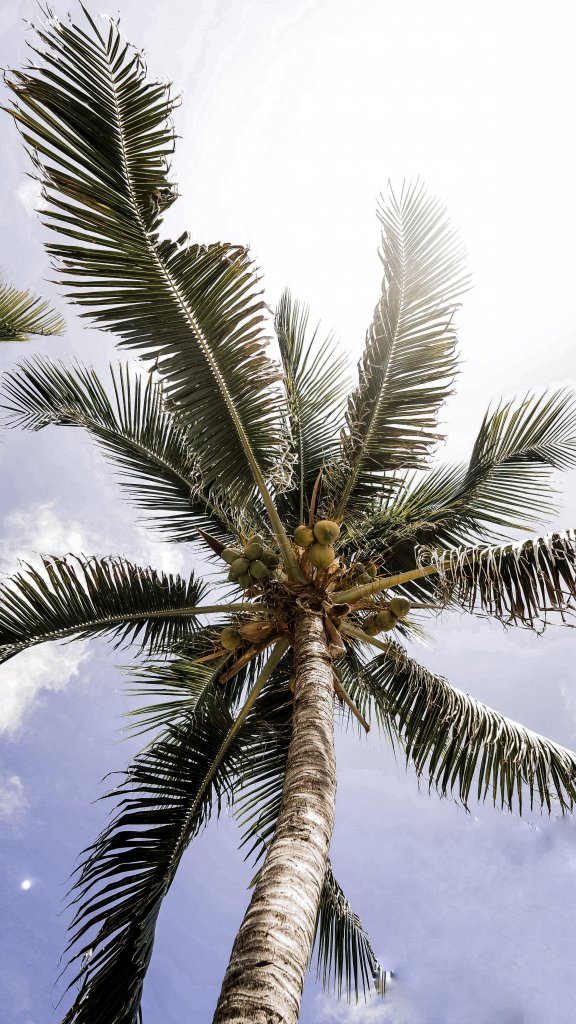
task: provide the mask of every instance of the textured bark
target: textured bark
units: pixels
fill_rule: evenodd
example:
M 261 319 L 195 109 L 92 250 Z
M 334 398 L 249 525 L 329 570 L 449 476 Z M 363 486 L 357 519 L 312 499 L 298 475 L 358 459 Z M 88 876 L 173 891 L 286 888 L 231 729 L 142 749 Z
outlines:
M 295 679 L 293 730 L 277 827 L 251 901 L 235 941 L 212 1024 L 294 1024 L 298 1019 L 303 986 L 310 955 L 318 906 L 333 828 L 336 786 L 333 729 L 333 673 L 321 616 L 316 613 L 303 613 L 296 622 L 294 643 Z

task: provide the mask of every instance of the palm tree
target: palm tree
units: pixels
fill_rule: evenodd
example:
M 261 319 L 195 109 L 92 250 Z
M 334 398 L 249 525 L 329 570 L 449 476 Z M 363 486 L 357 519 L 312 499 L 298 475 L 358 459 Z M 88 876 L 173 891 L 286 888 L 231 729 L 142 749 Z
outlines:
M 50 308 L 48 302 L 33 295 L 26 291 L 20 291 L 0 280 L 0 342 L 16 340 L 21 341 L 29 340 L 30 335 L 46 336 L 63 334 L 64 329 L 64 322 L 60 316 Z
M 167 540 L 195 544 L 222 574 L 214 594 L 193 572 L 186 580 L 116 558 L 45 557 L 43 569 L 26 568 L 1 586 L 0 656 L 3 661 L 32 645 L 63 637 L 105 635 L 140 645 L 135 687 L 146 698 L 135 727 L 153 734 L 112 795 L 117 808 L 84 859 L 74 884 L 71 950 L 75 998 L 64 1024 L 136 1024 L 158 915 L 186 847 L 224 801 L 233 801 L 245 846 L 258 862 L 252 898 L 235 941 L 214 1022 L 295 1022 L 314 941 L 324 982 L 351 993 L 383 984 L 372 946 L 331 870 L 328 858 L 335 800 L 334 709 L 338 704 L 365 729 L 374 721 L 440 794 L 452 793 L 466 805 L 472 796 L 522 810 L 522 800 L 571 811 L 576 795 L 576 755 L 495 712 L 413 661 L 401 641 L 419 634 L 408 608 L 459 607 L 537 630 L 553 615 L 565 616 L 576 593 L 576 542 L 572 531 L 512 543 L 510 531 L 531 529 L 549 510 L 549 473 L 576 464 L 576 410 L 571 394 L 560 390 L 497 405 L 485 414 L 468 465 L 436 467 L 431 461 L 438 441 L 437 414 L 450 392 L 456 370 L 454 314 L 465 283 L 460 249 L 440 204 L 414 185 L 381 206 L 383 283 L 354 389 L 348 394 L 344 362 L 330 341 L 318 342 L 304 309 L 284 294 L 274 322 L 282 366 L 266 353 L 268 315 L 248 253 L 240 246 L 161 239 L 161 214 L 177 197 L 168 175 L 174 102 L 166 86 L 148 81 L 141 56 L 124 42 L 115 23 L 103 35 L 86 10 L 80 25 L 52 17 L 38 28 L 34 63 L 7 78 L 16 99 L 12 110 L 43 186 L 45 223 L 54 231 L 48 249 L 70 302 L 147 362 L 148 376 L 121 364 L 105 384 L 91 368 L 34 358 L 6 373 L 2 398 L 11 424 L 35 430 L 51 425 L 82 426 L 117 467 L 130 497 Z

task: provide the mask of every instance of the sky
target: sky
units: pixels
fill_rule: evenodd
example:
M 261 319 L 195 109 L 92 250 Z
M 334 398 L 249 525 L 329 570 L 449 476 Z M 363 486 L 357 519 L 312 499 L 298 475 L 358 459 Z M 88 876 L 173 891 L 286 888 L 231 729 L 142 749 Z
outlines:
M 344 345 L 354 367 L 380 286 L 376 200 L 388 185 L 419 177 L 444 201 L 465 245 L 473 284 L 458 317 L 462 361 L 458 389 L 442 414 L 448 440 L 441 458 L 464 459 L 489 401 L 576 380 L 574 263 L 576 151 L 573 140 L 575 77 L 572 4 L 485 0 L 484 4 L 330 0 L 165 0 L 156 6 L 123 0 L 120 10 L 126 35 L 146 53 L 150 74 L 172 80 L 183 101 L 175 116 L 179 142 L 172 168 L 181 194 L 166 220 L 166 232 L 206 242 L 222 239 L 250 244 L 272 306 L 287 285 Z M 450 800 L 430 796 L 376 734 L 361 738 L 352 728 L 338 732 L 339 789 L 332 857 L 335 873 L 366 926 L 383 965 L 395 973 L 385 1000 L 350 1006 L 322 993 L 312 974 L 305 988 L 301 1024 L 570 1024 L 573 1020 L 573 950 L 576 944 L 576 825 L 570 818 L 509 815 L 474 804 L 468 814 Z M 105 821 L 105 775 L 126 765 L 136 741 L 126 737 L 124 713 L 129 706 L 120 669 L 131 656 L 96 642 L 38 647 L 1 667 L 0 685 L 0 1024 L 56 1024 L 61 986 L 54 987 L 65 942 L 67 881 L 79 855 Z M 121 553 L 144 564 L 185 572 L 192 566 L 189 550 L 159 543 L 120 496 L 113 474 L 86 439 L 69 429 L 32 435 L 3 431 L 0 441 L 0 572 L 39 552 Z M 237 927 L 246 907 L 250 865 L 242 863 L 235 823 L 225 815 L 192 844 L 164 908 L 143 1003 L 145 1024 L 210 1020 Z M 554 627 L 540 637 L 460 614 L 428 622 L 435 646 L 416 652 L 422 662 L 498 710 L 569 747 L 576 747 L 575 632 Z M 13 284 L 49 294 L 66 314 L 69 332 L 62 338 L 0 347 L 0 370 L 32 352 L 74 355 L 102 369 L 115 355 L 111 338 L 81 326 L 56 292 L 42 245 L 45 234 L 33 211 L 36 196 L 17 134 L 5 117 L 0 154 L 4 201 L 0 209 L 0 262 Z M 0 66 L 19 66 L 25 57 L 26 20 L 38 16 L 32 0 L 0 1 Z M 556 482 L 562 493 L 552 525 L 576 526 L 575 473 Z M 91 0 L 90 11 L 115 16 L 119 10 Z

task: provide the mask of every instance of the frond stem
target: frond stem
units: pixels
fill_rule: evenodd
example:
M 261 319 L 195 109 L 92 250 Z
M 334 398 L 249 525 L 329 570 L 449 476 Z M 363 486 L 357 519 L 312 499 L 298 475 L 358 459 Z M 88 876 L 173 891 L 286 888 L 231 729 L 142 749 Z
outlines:
M 36 644 L 61 639 L 72 634 L 92 629 L 104 629 L 125 623 L 155 619 L 198 616 L 204 614 L 228 612 L 253 611 L 253 605 L 242 603 L 234 603 L 227 605 L 213 605 L 174 609 L 158 610 L 138 613 L 136 612 L 124 615 L 107 616 L 75 624 L 71 627 L 51 631 L 40 635 L 31 641 L 17 641 L 0 647 L 0 651 L 10 650 L 16 653 Z
M 269 516 L 271 524 L 285 559 L 289 576 L 302 581 L 303 577 L 265 481 L 221 371 L 213 355 L 203 330 L 193 311 L 150 236 L 140 210 L 134 190 L 128 156 L 125 144 L 125 131 L 121 108 L 118 100 L 116 81 L 110 67 L 110 82 L 119 130 L 119 137 L 124 174 L 135 218 L 151 257 L 165 281 L 183 317 L 190 327 L 221 389 L 225 402 L 243 448 L 257 487 L 260 492 Z
M 342 591 L 337 591 L 331 596 L 336 599 L 341 603 L 353 604 L 369 596 L 400 585 L 406 582 L 433 574 L 441 572 L 443 566 L 434 564 L 422 567 L 389 577 L 378 577 L 368 584 Z
M 262 669 L 241 710 L 231 726 L 199 788 L 193 803 L 189 810 L 186 822 L 181 831 L 182 838 L 172 854 L 170 867 L 166 873 L 166 877 L 172 877 L 172 863 L 180 858 L 182 844 L 186 844 L 189 827 L 189 823 L 193 820 L 200 802 L 204 795 L 225 755 L 236 738 L 263 688 L 290 645 L 287 640 L 280 640 L 276 645 L 270 657 Z
M 360 629 L 347 622 L 343 622 L 340 627 L 342 632 L 366 643 L 368 643 L 389 654 L 394 648 L 393 644 L 389 641 L 388 642 L 379 640 L 375 637 L 371 636 Z
M 370 726 L 346 691 L 339 678 L 335 670 L 333 676 L 335 694 L 340 701 L 346 704 L 348 708 L 364 729 L 367 734 L 370 730 Z

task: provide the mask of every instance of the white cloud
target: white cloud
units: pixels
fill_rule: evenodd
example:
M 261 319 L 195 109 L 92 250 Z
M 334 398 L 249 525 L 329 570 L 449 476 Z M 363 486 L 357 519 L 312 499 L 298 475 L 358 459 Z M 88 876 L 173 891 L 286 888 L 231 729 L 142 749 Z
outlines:
M 103 530 L 83 526 L 54 503 L 39 503 L 13 512 L 5 516 L 0 533 L 0 573 L 13 573 L 22 561 L 38 564 L 38 553 L 63 555 L 67 553 L 104 555 L 121 553 L 126 557 L 142 565 L 150 565 L 168 572 L 185 571 L 185 553 L 175 546 L 152 541 L 143 530 L 127 528 L 127 523 L 119 516 L 102 516 Z M 20 654 L 3 666 L 0 676 L 0 732 L 12 733 L 21 726 L 25 714 L 35 706 L 41 691 L 60 691 L 78 677 L 81 667 L 90 655 L 82 641 L 63 645 L 46 644 Z
M 58 513 L 54 504 L 46 503 L 32 506 L 24 510 L 17 510 L 5 516 L 0 543 L 0 571 L 11 572 L 17 567 L 19 561 L 33 561 L 38 553 L 62 554 L 72 551 L 79 553 L 90 550 L 94 538 L 78 523 Z
M 361 1001 L 357 1004 L 349 1004 L 343 1000 L 338 1000 L 333 996 L 319 995 L 315 1001 L 315 1005 L 318 1021 L 327 1024 L 421 1024 L 423 1017 L 408 1001 L 396 979 L 391 979 L 387 984 L 385 997 L 374 996 L 366 1003 Z
M 26 713 L 36 705 L 40 691 L 60 691 L 79 676 L 81 667 L 91 655 L 81 642 L 77 641 L 64 646 L 44 645 L 23 652 L 3 666 L 0 681 L 0 732 L 12 733 L 19 728 Z
M 0 821 L 13 821 L 16 816 L 23 810 L 27 803 L 24 793 L 24 788 L 20 777 L 16 774 L 4 774 L 0 776 Z
M 16 188 L 16 196 L 28 215 L 33 216 L 35 212 L 46 207 L 46 203 L 43 199 L 41 193 L 41 187 L 37 180 L 27 177 Z
M 67 553 L 105 555 L 118 553 L 135 562 L 173 573 L 186 571 L 185 553 L 180 546 L 154 541 L 146 531 L 133 525 L 133 519 L 128 520 L 128 515 L 116 514 L 100 517 L 105 529 L 82 524 L 52 502 L 33 504 L 26 509 L 18 509 L 5 516 L 2 526 L 0 541 L 0 572 L 6 573 L 13 572 L 21 561 L 36 562 L 38 553 L 63 555 Z

